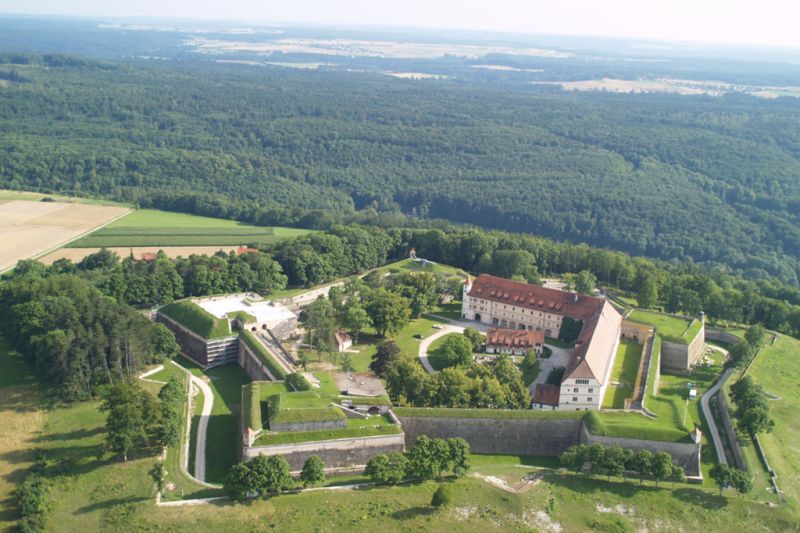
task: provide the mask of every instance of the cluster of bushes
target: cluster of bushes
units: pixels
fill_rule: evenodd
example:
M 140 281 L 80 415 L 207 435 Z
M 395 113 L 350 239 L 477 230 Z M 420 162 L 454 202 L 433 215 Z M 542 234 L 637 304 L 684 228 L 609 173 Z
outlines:
M 530 406 L 530 394 L 524 383 L 522 374 L 508 356 L 501 355 L 489 364 L 476 364 L 470 361 L 469 365 L 447 368 L 433 374 L 427 373 L 415 359 L 403 354 L 394 342 L 388 341 L 379 345 L 370 367 L 385 380 L 387 390 L 395 403 L 412 405 L 418 407 L 493 408 L 522 409 Z
M 120 454 L 127 460 L 128 452 L 139 447 L 162 446 L 172 446 L 180 442 L 183 411 L 183 403 L 186 399 L 185 387 L 174 377 L 162 388 L 157 398 L 141 387 L 132 378 L 128 378 L 100 388 L 101 403 L 99 408 L 101 412 L 107 413 L 105 450 Z
M 47 515 L 50 510 L 50 504 L 48 500 L 48 493 L 50 489 L 50 482 L 44 475 L 44 471 L 47 461 L 44 454 L 40 451 L 30 473 L 16 490 L 17 506 L 21 520 L 18 527 L 22 533 L 37 533 L 46 530 Z
M 463 439 L 458 438 L 442 439 L 430 439 L 424 435 L 417 438 L 414 445 L 404 452 L 395 452 L 374 456 L 367 463 L 365 473 L 375 483 L 398 483 L 406 479 L 434 479 L 450 472 L 459 477 L 465 475 L 469 469 L 469 444 Z
M 730 487 L 734 488 L 740 496 L 749 492 L 752 490 L 752 482 L 750 476 L 745 472 L 729 466 L 721 464 L 717 464 L 710 470 L 709 474 L 719 489 L 721 496 L 724 489 Z
M 761 432 L 770 432 L 774 427 L 774 422 L 769 415 L 768 399 L 762 386 L 756 383 L 750 376 L 746 376 L 731 386 L 730 395 L 737 408 L 735 413 L 738 428 L 752 436 Z
M 657 452 L 653 453 L 647 450 L 636 451 L 618 446 L 605 447 L 596 443 L 588 446 L 583 444 L 572 446 L 561 454 L 560 461 L 563 466 L 578 473 L 588 471 L 589 475 L 599 474 L 606 475 L 609 479 L 613 476 L 626 478 L 628 472 L 637 472 L 642 483 L 646 477 L 652 478 L 657 484 L 661 481 L 668 480 L 674 482 L 685 482 L 685 473 L 683 467 L 673 464 L 671 454 L 664 452 Z
M 250 497 L 265 497 L 271 494 L 276 494 L 294 488 L 294 481 L 291 475 L 289 464 L 283 456 L 272 456 L 268 457 L 260 455 L 250 461 L 237 464 L 232 467 L 222 489 L 232 498 L 240 501 Z M 305 488 L 324 482 L 325 478 L 325 463 L 319 456 L 310 456 L 306 461 L 301 472 L 300 480 Z
M 307 391 L 312 389 L 312 386 L 306 378 L 302 374 L 298 373 L 294 373 L 286 375 L 285 380 L 286 384 L 290 386 L 294 391 Z

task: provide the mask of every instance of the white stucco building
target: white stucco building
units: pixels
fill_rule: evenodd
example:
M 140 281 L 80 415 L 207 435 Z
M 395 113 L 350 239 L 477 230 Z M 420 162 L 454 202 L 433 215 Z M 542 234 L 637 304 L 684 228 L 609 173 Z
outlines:
M 580 333 L 576 339 L 573 352 L 561 383 L 558 408 L 572 410 L 599 409 L 607 386 L 619 343 L 622 321 L 620 313 L 605 299 L 514 281 L 489 275 L 481 274 L 474 281 L 468 277 L 463 288 L 462 318 L 504 328 L 543 332 L 546 337 L 558 337 L 565 317 L 582 323 Z

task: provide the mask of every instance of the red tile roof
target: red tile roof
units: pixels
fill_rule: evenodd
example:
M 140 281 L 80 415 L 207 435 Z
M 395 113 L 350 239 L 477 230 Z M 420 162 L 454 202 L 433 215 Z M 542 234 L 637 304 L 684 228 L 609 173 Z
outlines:
M 602 385 L 612 358 L 610 354 L 613 350 L 619 335 L 622 317 L 612 305 L 605 299 L 563 291 L 497 277 L 481 273 L 474 281 L 468 296 L 509 304 L 522 308 L 545 311 L 583 321 L 583 326 L 576 342 L 574 351 L 563 378 L 597 379 Z
M 153 252 L 142 252 L 141 255 L 141 260 L 146 261 L 155 261 L 157 258 L 157 253 Z
M 585 320 L 591 317 L 603 306 L 604 300 L 600 298 L 563 291 L 497 277 L 486 274 L 482 274 L 475 279 L 468 295 L 474 298 L 478 298 L 505 303 L 528 309 L 543 310 L 561 315 L 565 315 L 578 320 Z
M 496 328 L 498 329 L 491 329 L 487 332 L 486 339 L 486 347 L 532 348 L 536 345 L 544 343 L 544 333 L 541 331 L 533 331 Z
M 237 257 L 246 253 L 257 252 L 258 250 L 254 248 L 244 247 L 246 246 L 239 246 L 237 250 Z
M 534 391 L 532 398 L 532 403 L 539 404 L 557 406 L 559 403 L 560 387 L 556 385 L 542 384 L 535 384 Z

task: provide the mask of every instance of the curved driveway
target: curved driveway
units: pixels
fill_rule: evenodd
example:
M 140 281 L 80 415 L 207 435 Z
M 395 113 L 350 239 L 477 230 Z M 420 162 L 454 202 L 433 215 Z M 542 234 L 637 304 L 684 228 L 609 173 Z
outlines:
M 701 408 L 709 428 L 719 463 L 724 464 L 728 464 L 727 459 L 718 428 L 712 414 L 709 403 L 711 399 L 727 381 L 734 369 L 729 367 L 722 374 L 715 385 L 706 391 L 701 398 Z M 707 346 L 724 353 L 727 357 L 728 351 L 722 348 L 709 344 Z
M 198 425 L 195 455 L 195 460 L 194 477 L 201 481 L 205 481 L 205 458 L 207 431 L 214 400 L 212 390 L 206 382 L 190 373 L 191 383 L 196 386 L 204 397 L 203 406 Z
M 430 373 L 434 373 L 435 369 L 431 365 L 428 358 L 428 350 L 431 344 L 436 340 L 441 337 L 451 333 L 459 333 L 463 332 L 465 328 L 460 326 L 446 325 L 442 325 L 441 329 L 426 338 L 421 340 L 419 347 L 418 355 L 421 362 L 425 369 Z

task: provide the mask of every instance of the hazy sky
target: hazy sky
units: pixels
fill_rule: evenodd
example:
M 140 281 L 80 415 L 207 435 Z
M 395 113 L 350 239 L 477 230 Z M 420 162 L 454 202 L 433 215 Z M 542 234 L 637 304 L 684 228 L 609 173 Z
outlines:
M 477 0 L 127 0 L 0 0 L 0 12 L 14 13 L 120 17 L 131 16 L 175 17 L 274 23 L 300 23 L 331 25 L 409 26 L 418 27 L 477 29 L 513 32 L 630 37 L 655 39 L 775 45 L 800 48 L 800 0 Z

